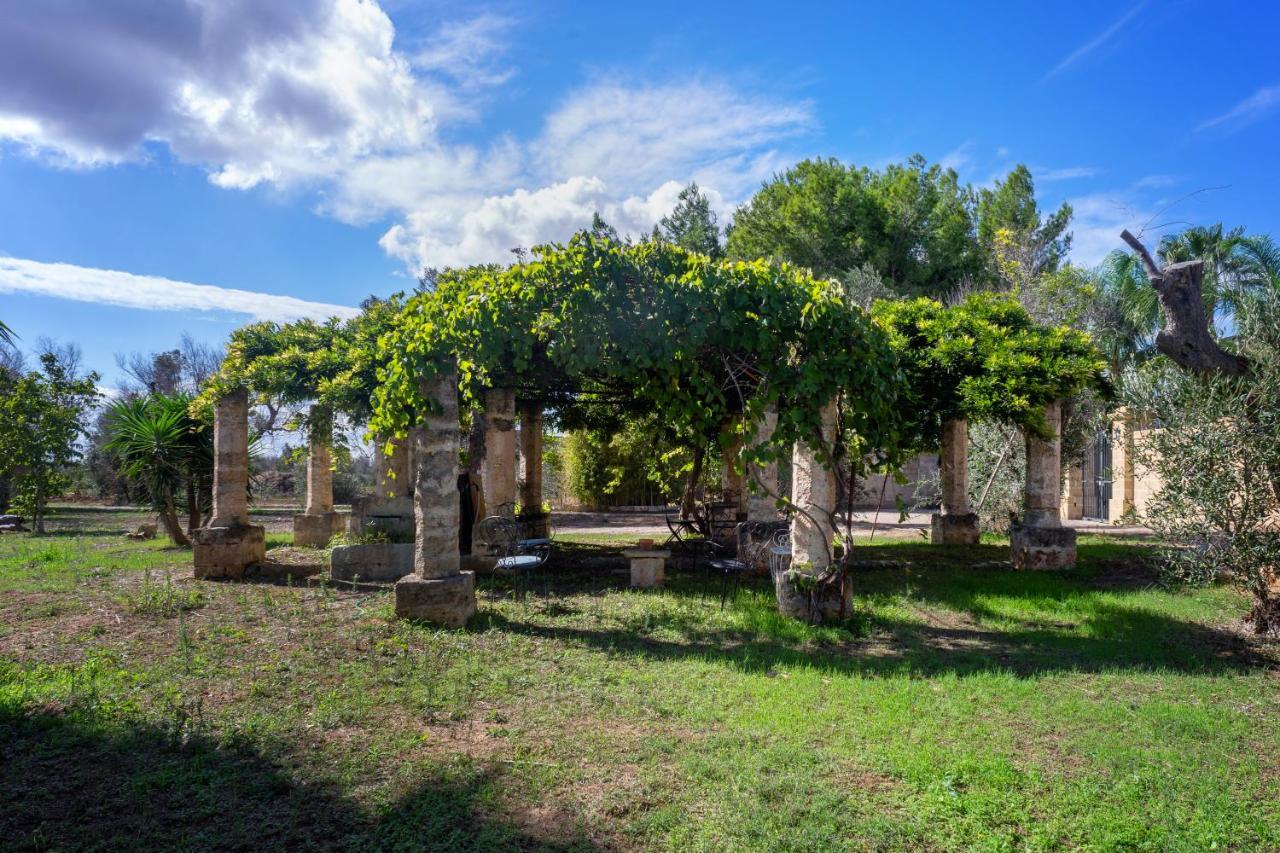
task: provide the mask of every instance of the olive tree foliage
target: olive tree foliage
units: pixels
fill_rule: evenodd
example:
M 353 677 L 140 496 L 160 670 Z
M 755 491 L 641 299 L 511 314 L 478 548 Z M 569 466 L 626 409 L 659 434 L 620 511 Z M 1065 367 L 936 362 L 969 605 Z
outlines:
M 763 261 L 719 261 L 659 240 L 627 245 L 583 231 L 566 244 L 534 247 L 526 260 L 501 271 L 486 267 L 445 271 L 433 292 L 415 295 L 381 343 L 384 361 L 373 424 L 379 434 L 402 435 L 432 401 L 422 396 L 423 380 L 455 361 L 464 398 L 475 404 L 486 387 L 508 387 L 525 399 L 539 399 L 566 411 L 584 400 L 626 402 L 659 413 L 681 446 L 707 446 L 721 439 L 724 424 L 734 424 L 746 440 L 767 406 L 776 406 L 780 418 L 772 441 L 748 449 L 752 459 L 781 458 L 798 439 L 815 445 L 820 458 L 831 466 L 841 457 L 863 460 L 863 453 L 820 442 L 823 405 L 838 399 L 843 423 L 872 449 L 898 447 L 896 402 L 902 379 L 885 333 L 845 300 L 838 286 L 791 266 Z
M 977 238 L 978 197 L 968 185 L 961 185 L 954 170 L 929 164 L 918 154 L 904 163 L 891 165 L 880 171 L 845 164 L 833 158 L 806 160 L 774 177 L 737 211 L 727 234 L 727 254 L 734 258 L 770 258 L 808 268 L 818 277 L 840 279 L 855 277 L 864 285 L 866 271 L 874 272 L 895 295 L 945 297 L 962 285 L 984 285 L 991 275 L 988 258 Z
M 1159 267 L 1137 238 L 1126 232 L 1121 236 L 1131 245 L 1159 300 L 1165 323 L 1154 341 L 1161 355 L 1125 375 L 1124 396 L 1139 424 L 1147 426 L 1133 448 L 1139 465 L 1153 473 L 1161 484 L 1147 509 L 1145 521 L 1173 543 L 1164 563 L 1169 578 L 1197 583 L 1226 576 L 1253 597 L 1247 619 L 1258 634 L 1280 634 L 1280 534 L 1275 525 L 1280 513 L 1280 290 L 1264 284 L 1235 306 L 1236 333 L 1229 342 L 1214 338 L 1205 302 L 1206 260 L 1196 258 Z M 1262 282 L 1280 282 L 1280 261 L 1255 271 Z
M 87 417 L 100 399 L 97 389 L 98 373 L 79 376 L 56 353 L 47 351 L 40 356 L 40 369 L 26 373 L 0 369 L 0 477 L 9 478 L 14 494 L 11 508 L 32 518 L 34 532 L 43 533 L 47 502 L 67 485 L 69 467 L 81 457 L 79 442 L 86 435 Z

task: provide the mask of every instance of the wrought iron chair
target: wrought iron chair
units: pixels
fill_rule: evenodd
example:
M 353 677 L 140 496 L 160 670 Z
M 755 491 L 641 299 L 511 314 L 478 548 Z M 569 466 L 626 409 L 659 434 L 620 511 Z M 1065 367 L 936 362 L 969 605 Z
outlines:
M 551 556 L 553 544 L 551 538 L 523 538 L 524 530 L 522 525 L 514 519 L 506 516 L 488 516 L 476 526 L 475 535 L 487 548 L 489 553 L 496 558 L 495 571 L 511 574 L 517 579 L 517 592 L 521 598 L 527 589 L 527 579 L 532 572 L 545 565 Z
M 720 610 L 723 610 L 731 585 L 733 590 L 733 597 L 736 601 L 743 577 L 753 574 L 760 559 L 772 542 L 768 537 L 754 542 L 742 553 L 733 558 L 724 557 L 710 560 L 711 571 L 718 572 L 721 576 Z M 726 548 L 712 541 L 709 546 L 715 551 L 723 552 Z

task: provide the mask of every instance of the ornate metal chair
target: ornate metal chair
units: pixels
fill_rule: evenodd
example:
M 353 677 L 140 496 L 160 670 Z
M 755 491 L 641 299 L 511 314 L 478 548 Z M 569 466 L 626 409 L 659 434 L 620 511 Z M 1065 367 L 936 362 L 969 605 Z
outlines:
M 524 528 L 517 520 L 506 516 L 497 515 L 485 518 L 475 528 L 475 537 L 486 546 L 489 553 L 496 558 L 495 571 L 511 574 L 516 578 L 519 594 L 523 597 L 528 576 L 547 562 L 551 556 L 553 544 L 551 538 L 524 538 Z
M 763 538 L 750 544 L 744 551 L 733 558 L 722 557 L 710 560 L 710 569 L 721 574 L 721 585 L 720 608 L 723 610 L 731 585 L 733 590 L 733 597 L 735 601 L 737 597 L 743 577 L 755 573 L 757 565 L 774 541 L 768 538 Z M 713 541 L 709 544 L 713 551 L 723 553 L 726 549 Z

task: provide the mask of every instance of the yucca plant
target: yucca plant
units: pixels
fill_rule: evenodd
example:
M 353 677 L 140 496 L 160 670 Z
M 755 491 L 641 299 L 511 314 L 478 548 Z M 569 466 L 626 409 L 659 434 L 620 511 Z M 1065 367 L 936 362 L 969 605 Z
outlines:
M 190 530 L 199 524 L 199 497 L 202 483 L 207 483 L 212 467 L 212 431 L 210 426 L 192 417 L 189 412 L 191 396 L 179 393 L 174 395 L 154 394 L 144 397 L 119 400 L 109 408 L 106 422 L 109 438 L 106 448 L 120 457 L 124 474 L 142 483 L 147 490 L 169 538 L 177 545 L 186 546 L 191 542 L 178 520 L 177 497 L 186 487 Z

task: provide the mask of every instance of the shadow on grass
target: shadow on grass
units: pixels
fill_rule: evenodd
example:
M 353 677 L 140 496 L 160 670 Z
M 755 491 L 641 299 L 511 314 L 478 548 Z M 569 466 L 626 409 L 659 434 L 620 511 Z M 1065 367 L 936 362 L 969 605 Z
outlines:
M 1125 594 L 1152 586 L 1155 580 L 1146 558 L 1149 547 L 1108 543 L 1081 547 L 1081 565 L 1068 572 L 1017 572 L 1008 567 L 1008 546 L 983 545 L 952 549 L 899 545 L 863 549 L 862 569 L 854 574 L 855 612 L 848 625 L 812 639 L 793 639 L 803 631 L 773 612 L 772 591 L 767 579 L 755 579 L 752 593 L 744 597 L 738 627 L 721 627 L 698 607 L 659 607 L 613 629 L 546 624 L 543 619 L 513 619 L 496 612 L 482 612 L 474 625 L 481 630 L 493 628 L 646 657 L 720 660 L 748 671 L 767 671 L 777 666 L 804 665 L 863 675 L 1011 672 L 1023 677 L 1055 672 L 1172 671 L 1195 673 L 1245 672 L 1275 667 L 1276 661 L 1240 634 L 1160 613 L 1137 601 L 1125 604 Z M 604 546 L 575 546 L 583 560 L 567 562 L 545 585 L 561 594 L 626 586 L 623 560 L 606 558 Z M 717 600 L 719 579 L 695 573 L 669 576 L 665 595 L 679 600 Z M 1001 610 L 991 605 L 994 598 L 1014 605 Z M 546 604 L 541 616 L 554 618 L 559 615 Z M 895 615 L 905 610 L 916 611 L 910 619 Z
M 535 835 L 492 815 L 503 780 L 489 770 L 467 762 L 418 766 L 420 782 L 401 797 L 372 812 L 349 799 L 331 782 L 305 778 L 305 770 L 288 770 L 283 756 L 272 757 L 250 749 L 226 747 L 203 735 L 176 737 L 171 730 L 100 722 L 91 715 L 48 711 L 26 714 L 10 708 L 0 712 L 0 744 L 5 770 L 0 776 L 0 837 L 6 850 L 76 849 L 143 850 L 156 849 L 467 850 L 594 849 L 589 840 L 571 835 L 572 818 Z

